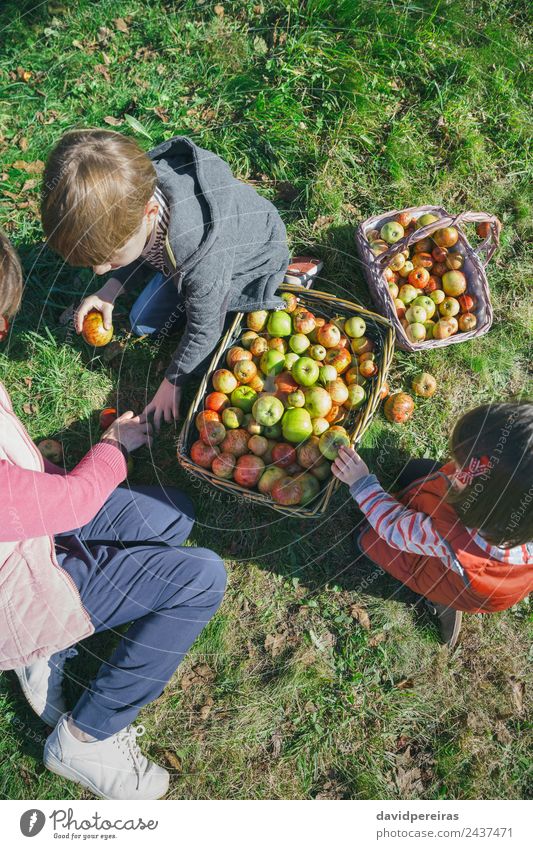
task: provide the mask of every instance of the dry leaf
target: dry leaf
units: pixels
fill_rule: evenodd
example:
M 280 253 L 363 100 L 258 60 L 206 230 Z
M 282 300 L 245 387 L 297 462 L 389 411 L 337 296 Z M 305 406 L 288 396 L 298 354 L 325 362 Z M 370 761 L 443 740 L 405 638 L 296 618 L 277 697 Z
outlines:
M 513 702 L 518 713 L 522 713 L 523 709 L 523 704 L 525 692 L 525 684 L 523 681 L 519 681 L 515 676 L 510 676 L 509 681 L 511 688 L 511 694 Z
M 212 697 L 207 697 L 206 701 L 200 709 L 199 712 L 200 719 L 205 720 L 208 718 L 214 705 L 214 701 Z
M 109 73 L 105 65 L 103 64 L 98 64 L 94 66 L 94 70 L 102 75 L 107 82 L 111 82 L 111 78 Z
M 17 160 L 12 163 L 12 167 L 25 171 L 26 173 L 35 174 L 39 174 L 43 172 L 44 168 L 44 162 L 40 160 L 36 160 L 32 162 L 28 162 L 21 160 Z
M 108 28 L 104 26 L 100 26 L 98 30 L 97 37 L 98 41 L 104 43 L 113 37 L 113 31 Z
M 122 120 L 110 115 L 104 117 L 104 122 L 112 126 L 119 126 L 123 124 Z
M 283 738 L 281 731 L 278 728 L 272 735 L 271 740 L 272 752 L 272 756 L 277 759 L 280 756 L 282 748 Z
M 19 79 L 25 82 L 27 82 L 31 79 L 32 75 L 32 72 L 24 69 L 22 67 L 18 67 L 17 70 L 17 74 Z
M 264 648 L 272 654 L 272 657 L 275 657 L 282 653 L 287 643 L 287 634 L 270 634 L 265 639 Z
M 29 144 L 27 138 L 23 137 L 21 137 L 18 142 L 18 145 L 21 150 L 21 151 L 25 152 L 28 150 Z
M 362 628 L 366 630 L 370 630 L 371 626 L 369 616 L 367 612 L 364 608 L 359 605 L 352 605 L 350 609 L 350 615 L 360 624 Z
M 182 770 L 182 763 L 179 757 L 175 753 L 170 750 L 163 750 L 162 754 L 167 763 L 174 771 L 181 772 Z
M 215 15 L 219 17 L 223 17 L 224 15 L 224 6 L 220 4 L 216 4 L 218 5 L 215 5 L 213 10 Z
M 157 115 L 162 121 L 164 123 L 168 123 L 169 120 L 168 111 L 166 108 L 158 106 L 154 107 L 154 111 Z
M 23 380 L 24 384 L 29 388 L 33 387 L 32 386 L 32 378 L 27 376 L 23 378 Z
M 30 402 L 27 402 L 22 405 L 23 412 L 27 415 L 33 415 L 37 410 L 37 406 Z
M 129 33 L 129 28 L 126 22 L 123 18 L 118 18 L 113 21 L 113 22 L 117 30 L 123 33 Z
M 410 689 L 414 687 L 414 680 L 411 678 L 404 678 L 406 679 L 401 679 L 398 683 L 394 685 L 396 689 L 404 690 L 405 689 Z
M 334 220 L 333 216 L 322 215 L 318 217 L 312 225 L 312 229 L 315 230 L 319 229 L 329 224 L 331 224 Z
M 41 181 L 35 178 L 31 178 L 33 179 L 26 180 L 23 185 L 22 187 L 22 191 L 28 191 L 36 187 L 40 182 Z

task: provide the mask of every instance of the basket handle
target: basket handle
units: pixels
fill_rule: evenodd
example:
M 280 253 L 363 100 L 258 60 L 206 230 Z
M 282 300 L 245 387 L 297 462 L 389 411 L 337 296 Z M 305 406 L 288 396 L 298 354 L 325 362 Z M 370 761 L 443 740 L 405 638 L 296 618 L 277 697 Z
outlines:
M 479 223 L 488 222 L 490 226 L 489 235 L 473 250 L 478 256 L 484 254 L 481 259 L 485 267 L 499 246 L 499 240 L 502 224 L 496 216 L 483 212 L 466 211 L 455 216 L 445 216 L 412 232 L 395 243 L 386 251 L 376 257 L 376 262 L 384 269 L 395 255 L 408 248 L 414 243 L 431 235 L 438 229 L 452 226 L 456 227 L 466 223 Z

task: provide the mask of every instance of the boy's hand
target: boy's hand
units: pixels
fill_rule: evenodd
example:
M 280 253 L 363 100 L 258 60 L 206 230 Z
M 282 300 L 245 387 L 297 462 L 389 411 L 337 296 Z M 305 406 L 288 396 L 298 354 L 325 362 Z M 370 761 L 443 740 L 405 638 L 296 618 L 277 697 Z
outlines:
M 123 287 L 119 280 L 111 277 L 102 288 L 93 294 L 83 299 L 78 308 L 75 314 L 75 327 L 77 334 L 81 333 L 83 325 L 83 321 L 85 317 L 90 310 L 95 309 L 101 312 L 103 316 L 103 322 L 105 329 L 110 329 L 112 325 L 112 314 L 116 297 L 123 291 Z
M 170 423 L 179 417 L 179 408 L 181 396 L 181 388 L 174 385 L 164 378 L 152 400 L 144 409 L 141 417 L 144 421 L 152 412 L 154 415 L 153 422 L 157 431 L 159 431 L 162 419 L 166 422 Z
M 332 472 L 338 479 L 350 486 L 363 477 L 369 475 L 369 470 L 367 466 L 361 458 L 353 448 L 341 447 L 337 457 L 332 466 Z
M 102 435 L 102 438 L 115 440 L 119 442 L 130 452 L 145 445 L 151 446 L 152 442 L 152 426 L 140 416 L 136 416 L 132 411 L 127 411 L 116 419 Z

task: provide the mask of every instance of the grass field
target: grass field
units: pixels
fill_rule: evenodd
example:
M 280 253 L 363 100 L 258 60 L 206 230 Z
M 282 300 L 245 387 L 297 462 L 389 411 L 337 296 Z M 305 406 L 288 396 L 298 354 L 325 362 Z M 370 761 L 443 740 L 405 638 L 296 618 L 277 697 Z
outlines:
M 364 439 L 362 454 L 388 486 L 408 456 L 446 457 L 448 432 L 460 412 L 480 402 L 530 393 L 531 279 L 527 279 L 532 203 L 529 191 L 530 80 L 527 76 L 527 4 L 518 0 L 381 0 L 271 0 L 267 2 L 87 2 L 8 2 L 0 8 L 0 223 L 20 250 L 28 277 L 23 308 L 0 352 L 0 375 L 32 437 L 59 436 L 72 465 L 97 437 L 97 412 L 109 402 L 139 410 L 157 386 L 170 352 L 127 338 L 127 301 L 122 307 L 117 336 L 126 342 L 116 359 L 95 358 L 59 319 L 64 309 L 98 285 L 89 272 L 70 269 L 42 247 L 38 210 L 40 172 L 49 148 L 64 130 L 78 126 L 115 126 L 148 148 L 180 132 L 227 159 L 236 173 L 278 204 L 288 228 L 293 251 L 310 250 L 325 258 L 323 289 L 371 305 L 353 250 L 354 226 L 372 213 L 422 203 L 439 203 L 453 213 L 468 209 L 495 212 L 503 223 L 501 248 L 488 269 L 496 317 L 490 334 L 478 340 L 424 355 L 395 354 L 391 384 L 399 390 L 421 365 L 438 377 L 439 393 L 433 401 L 418 403 L 414 419 L 402 430 L 378 415 Z M 176 429 L 166 426 L 150 455 L 140 452 L 130 481 L 178 485 L 193 495 L 199 516 L 190 544 L 215 548 L 226 560 L 229 582 L 224 604 L 160 699 L 140 715 L 148 731 L 147 751 L 172 771 L 171 798 L 522 798 L 531 794 L 531 739 L 528 735 L 528 671 L 531 632 L 528 603 L 492 617 L 467 616 L 458 649 L 450 655 L 413 605 L 413 596 L 367 566 L 354 568 L 350 540 L 356 512 L 345 491 L 339 491 L 326 519 L 313 523 L 287 520 L 266 509 L 239 510 L 233 502 L 188 478 L 175 461 Z M 47 772 L 40 761 L 45 729 L 23 701 L 10 674 L 0 676 L 0 795 L 4 798 L 84 799 L 83 791 Z M 69 693 L 72 699 L 110 649 L 109 639 L 94 638 L 70 669 Z

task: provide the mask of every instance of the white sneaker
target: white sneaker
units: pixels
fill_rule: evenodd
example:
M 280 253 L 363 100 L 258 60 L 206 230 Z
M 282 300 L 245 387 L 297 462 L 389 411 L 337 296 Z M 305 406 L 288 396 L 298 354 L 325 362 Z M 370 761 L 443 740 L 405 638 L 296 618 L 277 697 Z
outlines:
M 56 653 L 50 657 L 40 659 L 28 666 L 15 669 L 22 690 L 27 700 L 34 711 L 47 725 L 54 727 L 61 716 L 66 710 L 66 705 L 63 693 L 64 667 L 66 660 L 79 654 L 75 648 L 71 647 Z
M 99 798 L 128 800 L 145 799 L 159 799 L 167 793 L 169 782 L 169 774 L 165 769 L 144 757 L 135 740 L 145 732 L 144 726 L 130 726 L 102 741 L 80 742 L 72 735 L 68 726 L 69 714 L 64 714 L 44 746 L 44 765 L 54 773 L 83 785 Z

